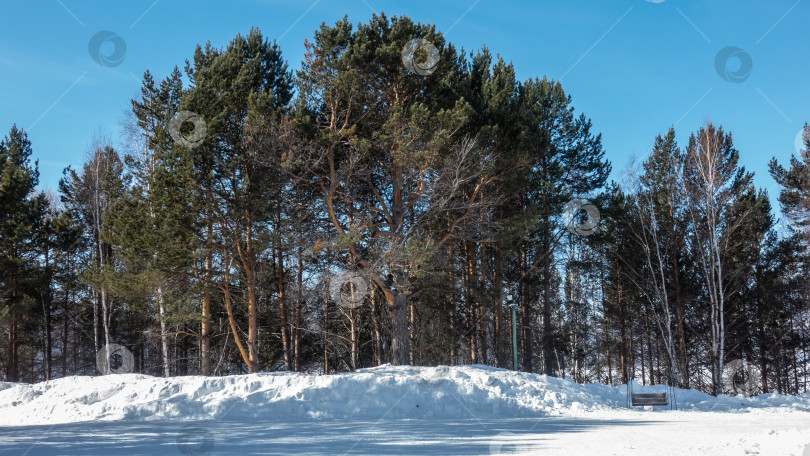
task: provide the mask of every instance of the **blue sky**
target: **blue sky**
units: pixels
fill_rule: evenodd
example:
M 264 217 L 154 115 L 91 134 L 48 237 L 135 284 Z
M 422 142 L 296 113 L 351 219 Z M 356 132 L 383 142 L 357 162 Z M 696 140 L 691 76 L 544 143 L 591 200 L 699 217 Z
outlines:
M 191 55 L 196 44 L 208 41 L 224 47 L 232 37 L 257 25 L 267 37 L 278 39 L 291 68 L 298 69 L 303 53 L 303 43 L 322 22 L 332 23 L 347 14 L 352 22 L 366 22 L 374 11 L 435 24 L 456 46 L 475 50 L 484 45 L 514 63 L 520 80 L 539 75 L 561 80 L 578 111 L 590 117 L 601 134 L 617 180 L 631 158 L 644 159 L 656 135 L 675 125 L 682 146 L 690 133 L 710 119 L 732 132 L 744 166 L 756 173 L 757 184 L 774 193 L 777 188 L 767 173 L 767 162 L 773 155 L 783 163 L 795 152 L 795 139 L 805 121 L 810 121 L 810 42 L 807 32 L 810 21 L 810 0 L 618 0 L 512 1 L 479 0 L 403 1 L 375 0 L 233 0 L 226 2 L 179 0 L 136 0 L 113 2 L 69 0 L 5 1 L 0 22 L 0 128 L 3 136 L 14 123 L 28 131 L 41 169 L 41 188 L 54 189 L 65 165 L 81 165 L 93 137 L 99 133 L 120 142 L 121 126 L 130 99 L 137 94 L 144 69 L 161 78 Z M 87 50 L 91 37 L 103 29 L 115 32 L 127 43 L 122 64 L 109 68 L 96 63 Z M 731 45 L 740 48 L 727 59 L 716 65 L 717 53 Z

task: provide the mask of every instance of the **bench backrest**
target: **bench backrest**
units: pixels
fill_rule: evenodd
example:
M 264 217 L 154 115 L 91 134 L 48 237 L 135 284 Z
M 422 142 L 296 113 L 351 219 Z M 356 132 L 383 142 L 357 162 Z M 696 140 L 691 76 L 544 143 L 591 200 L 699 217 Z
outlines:
M 635 406 L 660 405 L 668 405 L 668 401 L 665 393 L 647 393 L 643 394 L 632 394 L 632 405 Z

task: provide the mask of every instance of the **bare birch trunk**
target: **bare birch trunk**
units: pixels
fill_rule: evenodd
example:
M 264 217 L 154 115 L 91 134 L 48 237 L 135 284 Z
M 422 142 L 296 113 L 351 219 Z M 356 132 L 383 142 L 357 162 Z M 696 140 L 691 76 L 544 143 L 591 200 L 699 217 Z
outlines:
M 155 297 L 158 305 L 160 315 L 161 347 L 163 360 L 163 373 L 164 377 L 171 377 L 169 357 L 169 347 L 167 330 L 165 318 L 165 308 L 163 296 L 163 290 L 161 286 L 158 286 Z

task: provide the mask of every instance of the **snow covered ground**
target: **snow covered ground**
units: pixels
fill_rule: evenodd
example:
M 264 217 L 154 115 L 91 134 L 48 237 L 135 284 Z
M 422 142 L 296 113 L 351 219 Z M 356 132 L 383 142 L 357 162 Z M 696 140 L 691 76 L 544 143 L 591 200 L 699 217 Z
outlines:
M 595 384 L 581 385 L 568 380 L 478 366 L 428 368 L 383 366 L 347 374 L 321 376 L 287 373 L 269 373 L 228 377 L 181 377 L 165 379 L 133 374 L 96 377 L 71 377 L 33 385 L 0 383 L 0 455 L 221 455 L 280 454 L 457 455 L 539 454 L 546 455 L 780 455 L 810 456 L 810 395 L 792 396 L 766 395 L 755 398 L 725 397 L 716 398 L 694 391 L 677 391 L 678 412 L 664 407 L 627 410 L 625 388 Z

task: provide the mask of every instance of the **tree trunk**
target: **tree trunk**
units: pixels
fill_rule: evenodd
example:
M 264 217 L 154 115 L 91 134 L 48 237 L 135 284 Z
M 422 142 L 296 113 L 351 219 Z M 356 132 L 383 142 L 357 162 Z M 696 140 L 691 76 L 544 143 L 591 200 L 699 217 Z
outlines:
M 408 305 L 409 309 L 409 323 L 411 330 L 409 336 L 409 363 L 413 365 L 416 361 L 414 355 L 414 348 L 416 345 L 416 316 L 415 303 L 411 300 Z
M 628 353 L 632 348 L 631 344 L 628 344 L 627 332 L 626 328 L 627 324 L 625 313 L 625 308 L 623 292 L 623 286 L 621 278 L 621 266 L 617 270 L 618 281 L 617 300 L 619 311 L 620 348 L 620 363 L 622 383 L 627 384 L 630 377 L 628 370 L 627 361 Z M 627 349 L 629 345 L 630 350 Z
M 644 333 L 642 332 L 639 336 L 639 357 L 641 360 L 641 384 L 646 386 L 647 382 L 647 371 L 645 370 L 644 357 Z M 632 354 L 635 355 L 635 353 Z M 634 336 L 629 336 L 632 337 Z
M 494 347 L 496 367 L 502 368 L 505 367 L 504 337 L 503 306 L 503 256 L 499 245 L 495 243 L 494 254 L 494 301 L 493 305 L 494 315 Z
M 382 350 L 381 331 L 379 317 L 379 305 L 376 294 L 376 286 L 372 285 L 369 290 L 369 294 L 371 305 L 371 315 L 374 344 L 373 348 L 374 352 L 375 365 L 380 365 L 383 363 L 382 358 Z
M 63 323 L 61 343 L 61 376 L 63 377 L 67 376 L 67 357 L 68 349 L 69 327 L 69 321 L 68 314 L 70 294 L 70 289 L 66 284 L 65 295 L 65 300 L 63 310 Z
M 349 309 L 350 319 L 350 332 L 351 354 L 351 367 L 353 371 L 359 368 L 359 348 L 358 327 L 357 323 L 358 313 L 356 308 L 353 307 Z M 352 289 L 351 292 L 354 293 L 354 283 L 350 285 Z M 355 299 L 353 295 L 351 299 Z
M 249 357 L 251 362 L 249 365 L 249 373 L 255 373 L 259 363 L 258 358 L 259 354 L 258 349 L 257 304 L 257 299 L 255 291 L 255 286 L 248 286 L 248 341 Z
M 237 328 L 232 304 L 232 300 L 230 290 L 230 285 L 231 277 L 230 272 L 232 265 L 231 259 L 228 255 L 227 251 L 223 247 L 223 253 L 224 265 L 223 270 L 224 276 L 221 288 L 223 296 L 227 315 L 231 332 L 241 356 L 248 368 L 248 373 L 253 373 L 254 368 L 253 363 L 253 359 L 250 355 L 249 350 L 242 344 L 241 337 Z
M 171 372 L 169 358 L 169 346 L 166 322 L 165 319 L 166 316 L 165 305 L 163 297 L 163 290 L 161 286 L 158 286 L 156 293 L 156 302 L 157 300 L 160 315 L 161 347 L 163 366 L 163 377 L 171 377 Z
M 111 318 L 111 313 L 110 304 L 107 295 L 106 290 L 102 285 L 101 290 L 102 318 L 106 356 L 106 362 L 109 364 L 111 360 L 112 351 L 110 330 Z M 109 371 L 108 366 L 106 371 Z
M 295 304 L 295 323 L 293 344 L 294 354 L 293 367 L 294 371 L 301 371 L 301 366 L 300 353 L 302 321 L 302 317 L 303 295 L 304 291 L 303 284 L 303 245 L 299 245 L 299 248 L 297 258 L 297 289 L 298 291 Z M 299 238 L 300 243 L 303 238 Z
M 15 312 L 9 313 L 10 319 L 8 340 L 7 353 L 7 378 L 9 382 L 19 382 L 17 351 L 17 316 Z M 13 298 L 17 292 L 13 291 L 12 296 Z
M 388 302 L 392 325 L 392 363 L 395 365 L 409 365 L 410 346 L 409 342 L 410 336 L 410 331 L 408 327 L 408 297 L 403 290 L 396 288 L 389 292 L 386 297 Z M 398 271 L 395 276 L 401 280 L 394 283 L 401 283 L 402 273 Z
M 552 310 L 552 305 L 551 298 L 552 294 L 551 287 L 551 277 L 552 257 L 550 253 L 551 245 L 549 238 L 550 234 L 547 233 L 544 238 L 542 251 L 546 257 L 543 260 L 543 277 L 542 281 L 543 305 L 543 348 L 545 365 L 544 370 L 545 375 L 552 376 L 554 371 L 553 362 L 553 340 L 551 316 Z
M 211 367 L 210 362 L 211 322 L 210 324 L 211 313 L 211 294 L 206 285 L 206 289 L 203 293 L 202 308 L 201 334 L 200 341 L 200 375 L 206 376 L 210 374 Z
M 293 363 L 293 370 L 297 372 L 301 372 L 301 353 L 300 351 L 301 341 L 302 313 L 302 309 L 303 303 L 301 298 L 297 298 L 295 304 L 295 322 L 293 350 L 294 350 Z
M 243 282 L 247 294 L 248 312 L 248 327 L 247 346 L 249 362 L 249 373 L 255 373 L 258 368 L 259 363 L 258 340 L 258 331 L 257 320 L 258 316 L 255 269 L 255 258 L 253 246 L 252 231 L 252 218 L 250 213 L 248 212 L 245 219 L 244 240 L 244 248 L 242 245 L 242 240 L 238 235 L 234 240 L 237 250 L 242 271 L 244 275 Z
M 201 375 L 206 376 L 210 374 L 211 370 L 210 362 L 211 324 L 211 291 L 213 252 L 210 247 L 206 247 L 205 268 L 203 286 L 203 294 L 201 306 L 201 330 L 200 341 L 201 345 L 200 352 L 200 363 Z M 209 242 L 212 238 L 213 226 L 209 221 L 206 225 L 206 238 Z
M 464 327 L 464 335 L 463 339 L 466 344 L 466 363 L 477 364 L 475 341 L 475 334 L 476 324 L 475 309 L 477 300 L 475 294 L 476 288 L 474 283 L 475 277 L 475 270 L 471 242 L 466 241 L 462 243 L 464 260 L 464 268 L 462 274 L 462 279 L 464 294 L 464 309 L 466 323 Z
M 52 361 L 52 346 L 51 323 L 51 307 L 49 298 L 46 296 L 50 293 L 46 292 L 43 296 L 42 302 L 45 322 L 45 335 L 44 374 L 44 378 L 46 381 L 51 379 Z
M 767 382 L 767 342 L 764 325 L 764 318 L 760 315 L 758 315 L 757 322 L 757 336 L 759 348 L 759 366 L 761 374 L 761 385 L 763 394 L 767 394 L 769 392 Z M 761 313 L 758 309 L 757 314 Z
M 480 296 L 479 300 L 480 304 L 478 310 L 479 317 L 478 320 L 478 343 L 480 352 L 479 357 L 481 364 L 488 364 L 488 359 L 489 345 L 487 339 L 487 333 L 489 318 L 489 314 L 487 306 L 492 304 L 485 301 L 484 296 Z M 486 285 L 487 266 L 486 249 L 484 245 L 480 245 L 478 249 L 480 261 L 479 276 L 479 289 L 483 290 Z
M 328 375 L 329 371 L 328 343 L 329 325 L 329 309 L 328 305 L 329 301 L 328 294 L 324 293 L 323 301 L 324 303 L 324 309 L 323 332 L 323 363 L 324 375 Z
M 682 386 L 689 389 L 689 371 L 687 357 L 687 352 L 685 338 L 684 322 L 685 318 L 685 307 L 682 298 L 681 284 L 677 251 L 673 255 L 674 287 L 675 293 L 678 339 L 682 377 Z
M 276 283 L 279 302 L 279 312 L 281 331 L 283 359 L 284 364 L 287 371 L 293 370 L 292 365 L 290 341 L 289 314 L 286 299 L 286 285 L 284 265 L 283 254 L 279 239 L 277 243 L 275 251 L 276 263 Z M 277 221 L 276 229 L 280 228 Z
M 94 353 L 98 353 L 100 349 L 100 325 L 99 327 L 100 319 L 100 295 L 94 287 L 92 292 L 93 314 L 94 343 Z
M 648 362 L 649 371 L 650 385 L 655 385 L 654 370 L 653 349 L 652 344 L 653 344 L 651 332 L 649 322 L 649 309 L 646 310 L 644 320 L 646 341 L 647 341 Z M 643 358 L 643 351 L 642 356 Z
M 532 372 L 532 365 L 533 349 L 532 344 L 533 334 L 532 330 L 533 324 L 530 309 L 527 284 L 525 280 L 521 280 L 519 287 L 520 324 L 518 328 L 520 332 L 520 344 L 521 352 L 523 356 L 521 369 L 516 366 L 514 370 L 522 370 L 528 372 Z M 529 272 L 527 247 L 525 242 L 521 242 L 521 277 L 526 278 Z M 549 362 L 551 358 L 549 353 Z

